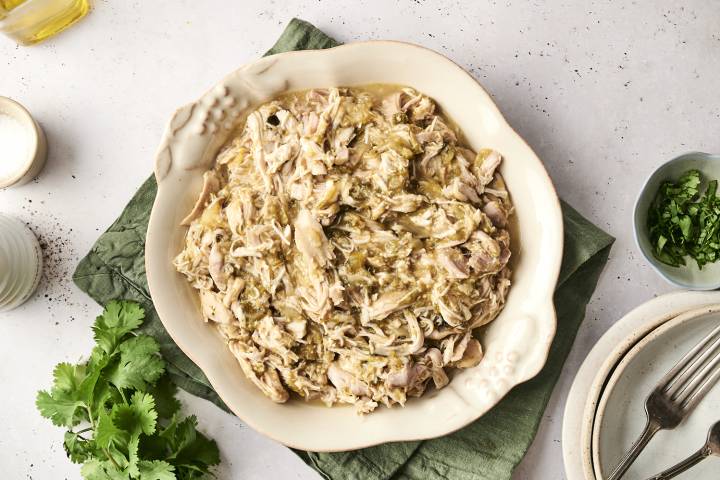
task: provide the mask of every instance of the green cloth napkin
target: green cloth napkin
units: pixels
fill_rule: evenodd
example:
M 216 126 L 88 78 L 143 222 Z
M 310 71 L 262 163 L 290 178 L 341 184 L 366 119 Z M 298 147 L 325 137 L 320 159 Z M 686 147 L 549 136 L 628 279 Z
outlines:
M 336 453 L 294 452 L 325 478 L 335 480 L 448 479 L 508 479 L 532 442 L 545 408 L 572 344 L 600 274 L 607 260 L 614 239 L 592 224 L 571 207 L 562 203 L 565 232 L 565 244 L 561 277 L 554 297 L 558 319 L 558 329 L 546 366 L 535 378 L 513 389 L 502 402 L 476 422 L 454 433 L 441 438 L 423 441 L 392 443 L 354 451 Z M 169 373 L 180 388 L 213 402 L 227 410 L 199 368 L 182 353 L 166 332 L 155 311 L 148 290 L 144 261 L 144 245 L 150 212 L 158 188 L 152 175 L 143 184 L 118 218 L 98 240 L 86 257 L 82 259 L 73 276 L 74 282 L 100 304 L 116 299 L 132 299 L 142 304 L 147 312 L 144 330 L 159 341 L 162 353 L 167 360 Z M 294 18 L 268 54 L 294 50 L 327 48 L 339 44 L 308 23 Z

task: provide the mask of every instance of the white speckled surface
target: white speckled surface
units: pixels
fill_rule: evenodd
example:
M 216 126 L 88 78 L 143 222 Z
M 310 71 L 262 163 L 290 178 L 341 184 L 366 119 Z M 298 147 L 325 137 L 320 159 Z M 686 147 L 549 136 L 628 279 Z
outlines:
M 637 189 L 657 164 L 687 150 L 720 152 L 720 90 L 716 87 L 720 65 L 720 4 L 701 0 L 678 2 L 555 2 L 395 1 L 358 1 L 162 0 L 149 2 L 100 0 L 88 19 L 41 47 L 21 48 L 0 37 L 0 94 L 14 98 L 29 108 L 48 134 L 50 152 L 47 166 L 38 181 L 14 190 L 0 191 L 0 211 L 13 214 L 30 223 L 46 244 L 48 274 L 37 296 L 18 311 L 0 315 L 0 380 L 2 387 L 0 459 L 6 478 L 78 479 L 78 468 L 67 461 L 61 446 L 61 431 L 37 415 L 33 405 L 35 391 L 49 383 L 52 365 L 63 360 L 74 361 L 91 347 L 90 324 L 99 309 L 73 286 L 69 276 L 75 264 L 152 170 L 152 157 L 167 118 L 176 107 L 198 96 L 226 73 L 269 48 L 291 16 L 304 17 L 341 41 L 377 38 L 409 40 L 441 51 L 473 73 L 493 96 L 508 119 L 545 162 L 562 197 L 618 239 L 532 449 L 514 475 L 516 479 L 563 480 L 560 438 L 563 403 L 574 372 L 597 338 L 627 310 L 658 293 L 670 290 L 643 261 L 631 238 L 631 209 Z M 199 414 L 202 426 L 220 442 L 223 455 L 222 479 L 315 479 L 320 478 L 289 451 L 263 438 L 208 403 L 184 395 L 188 407 Z

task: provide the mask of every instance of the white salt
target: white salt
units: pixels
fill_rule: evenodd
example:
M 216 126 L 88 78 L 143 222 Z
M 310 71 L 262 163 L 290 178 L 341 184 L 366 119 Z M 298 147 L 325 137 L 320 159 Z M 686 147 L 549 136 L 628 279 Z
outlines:
M 0 183 L 22 173 L 23 169 L 27 167 L 30 153 L 31 135 L 27 128 L 18 120 L 0 111 Z

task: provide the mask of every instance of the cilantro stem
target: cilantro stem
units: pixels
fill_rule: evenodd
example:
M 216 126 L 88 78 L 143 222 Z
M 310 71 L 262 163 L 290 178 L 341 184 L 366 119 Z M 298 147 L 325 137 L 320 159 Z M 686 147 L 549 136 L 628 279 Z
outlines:
M 84 406 L 88 414 L 89 419 L 91 426 L 89 429 L 83 431 L 91 430 L 94 430 L 96 426 L 95 422 L 93 417 L 92 410 L 89 406 L 85 405 Z
M 112 456 L 107 449 L 108 448 L 103 447 L 102 450 L 110 461 L 116 467 L 118 471 L 122 472 L 122 468 L 120 467 L 116 461 Z
M 124 389 L 122 388 L 118 388 L 118 390 L 125 404 L 129 405 L 129 403 L 124 393 Z

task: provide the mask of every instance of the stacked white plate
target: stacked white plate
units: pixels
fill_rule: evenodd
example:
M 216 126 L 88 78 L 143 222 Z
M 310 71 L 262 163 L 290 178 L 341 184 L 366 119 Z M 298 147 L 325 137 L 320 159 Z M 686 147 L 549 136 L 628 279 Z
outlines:
M 720 322 L 720 292 L 678 292 L 655 298 L 632 311 L 615 324 L 597 343 L 579 370 L 569 394 L 564 417 L 562 443 L 567 480 L 603 480 L 640 434 L 645 424 L 644 400 L 664 374 L 686 353 Z M 720 383 L 704 399 L 678 428 L 659 432 L 637 459 L 623 479 L 631 480 L 646 479 L 685 458 L 700 448 L 705 441 L 709 427 L 720 419 Z M 720 479 L 720 458 L 712 457 L 676 478 L 681 479 Z
M 42 267 L 42 252 L 35 236 L 29 228 L 20 221 L 14 218 L 0 214 L 0 312 L 11 310 L 22 304 L 30 297 L 37 287 L 41 277 Z

